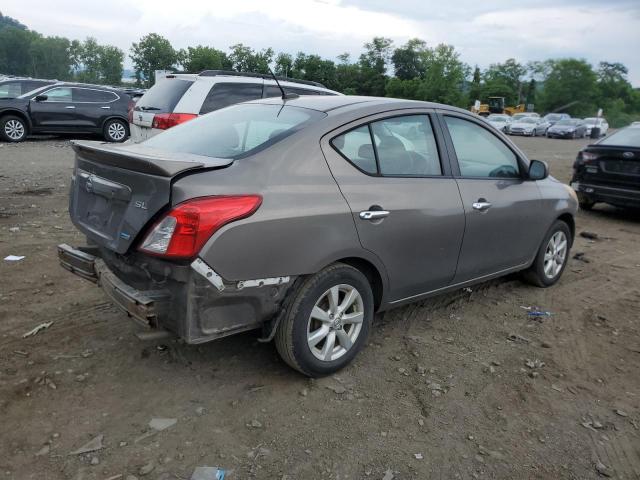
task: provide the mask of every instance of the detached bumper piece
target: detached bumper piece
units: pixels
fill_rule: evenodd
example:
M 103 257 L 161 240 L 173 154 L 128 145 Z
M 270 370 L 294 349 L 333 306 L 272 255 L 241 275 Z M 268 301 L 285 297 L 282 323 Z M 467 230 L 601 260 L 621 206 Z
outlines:
M 61 265 L 66 269 L 83 278 L 99 284 L 110 299 L 129 316 L 145 326 L 158 327 L 158 319 L 160 312 L 166 310 L 170 299 L 169 293 L 161 290 L 141 291 L 129 286 L 117 277 L 105 264 L 100 258 L 81 250 L 63 244 L 58 246 L 58 255 Z

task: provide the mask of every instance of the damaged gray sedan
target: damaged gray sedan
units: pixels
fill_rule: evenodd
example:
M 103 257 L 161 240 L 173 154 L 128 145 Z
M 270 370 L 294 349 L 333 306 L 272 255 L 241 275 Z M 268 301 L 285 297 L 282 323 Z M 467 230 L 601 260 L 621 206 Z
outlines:
M 329 96 L 260 100 L 228 107 L 176 127 L 138 145 L 108 145 L 97 142 L 77 142 L 69 208 L 72 221 L 87 237 L 87 246 L 59 245 L 58 253 L 62 267 L 100 285 L 115 304 L 146 327 L 169 330 L 193 345 L 248 330 L 259 329 L 263 340 L 274 339 L 281 357 L 292 367 L 311 377 L 333 373 L 350 362 L 366 343 L 374 313 L 520 270 L 536 286 L 547 287 L 559 280 L 567 261 L 574 234 L 575 193 L 548 175 L 546 163 L 528 159 L 505 136 L 466 111 L 442 105 L 392 99 Z

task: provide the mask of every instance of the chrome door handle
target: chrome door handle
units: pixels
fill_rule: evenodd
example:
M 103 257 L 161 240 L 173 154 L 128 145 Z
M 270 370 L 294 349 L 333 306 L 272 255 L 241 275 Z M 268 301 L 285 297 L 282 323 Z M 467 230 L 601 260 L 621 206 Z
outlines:
M 492 204 L 488 202 L 484 201 L 477 201 L 479 202 L 474 202 L 472 205 L 473 209 L 483 212 L 491 208 Z
M 108 106 L 102 106 L 101 109 L 109 109 L 112 107 Z
M 363 211 L 359 213 L 359 217 L 364 220 L 372 220 L 381 219 L 386 217 L 390 215 L 390 211 L 380 210 L 370 210 L 368 211 Z
M 65 106 L 65 109 L 74 109 L 77 107 L 73 106 Z

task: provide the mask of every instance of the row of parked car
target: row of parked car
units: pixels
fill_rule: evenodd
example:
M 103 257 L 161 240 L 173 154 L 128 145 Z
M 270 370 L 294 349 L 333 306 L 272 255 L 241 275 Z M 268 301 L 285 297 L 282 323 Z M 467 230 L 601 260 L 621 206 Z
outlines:
M 267 75 L 216 70 L 209 70 L 196 74 L 171 74 L 160 80 L 148 91 L 134 89 L 26 78 L 10 78 L 0 79 L 0 139 L 10 142 L 20 142 L 30 134 L 99 134 L 108 142 L 123 142 L 131 136 L 134 142 L 140 142 L 162 131 L 206 113 L 234 104 L 256 99 L 281 96 L 281 92 L 275 80 Z M 340 95 L 319 83 L 280 77 L 280 85 L 288 95 Z
M 525 112 L 511 116 L 504 114 L 492 114 L 487 117 L 487 121 L 497 129 L 511 135 L 536 136 L 546 136 L 550 138 L 583 138 L 591 136 L 592 130 L 598 128 L 601 136 L 606 135 L 610 126 L 604 117 L 592 117 L 583 119 L 571 117 L 564 113 L 551 113 L 542 117 L 536 112 Z

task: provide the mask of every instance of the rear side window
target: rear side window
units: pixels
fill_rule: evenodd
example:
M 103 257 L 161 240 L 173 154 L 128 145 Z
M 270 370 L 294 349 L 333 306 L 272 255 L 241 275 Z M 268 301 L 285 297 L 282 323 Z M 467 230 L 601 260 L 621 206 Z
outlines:
M 112 92 L 96 90 L 92 89 L 74 88 L 72 94 L 73 102 L 107 103 L 118 99 L 115 93 Z
M 216 111 L 172 128 L 142 143 L 143 146 L 160 149 L 172 152 L 187 153 L 212 157 L 236 159 L 248 156 L 275 144 L 288 136 L 325 117 L 325 113 L 314 110 L 290 106 L 259 104 L 240 104 Z
M 333 146 L 357 167 L 366 172 L 372 174 L 377 174 L 377 168 L 374 150 L 368 125 L 365 125 L 337 137 L 332 142 Z
M 442 171 L 436 142 L 429 117 L 425 115 L 409 115 L 377 121 L 350 131 L 333 139 L 331 143 L 341 154 L 357 167 L 367 173 L 388 176 L 442 176 Z
M 516 178 L 520 177 L 517 157 L 505 144 L 489 131 L 472 122 L 455 117 L 444 116 L 452 140 L 462 176 L 467 177 L 506 178 Z
M 207 95 L 199 113 L 202 115 L 231 105 L 247 101 L 262 98 L 262 84 L 248 83 L 216 83 L 211 89 Z
M 161 80 L 157 83 L 144 94 L 136 104 L 136 109 L 143 110 L 147 110 L 159 112 L 172 112 L 179 101 L 188 89 L 192 86 L 193 82 L 189 80 L 185 80 L 177 78 L 166 78 Z

